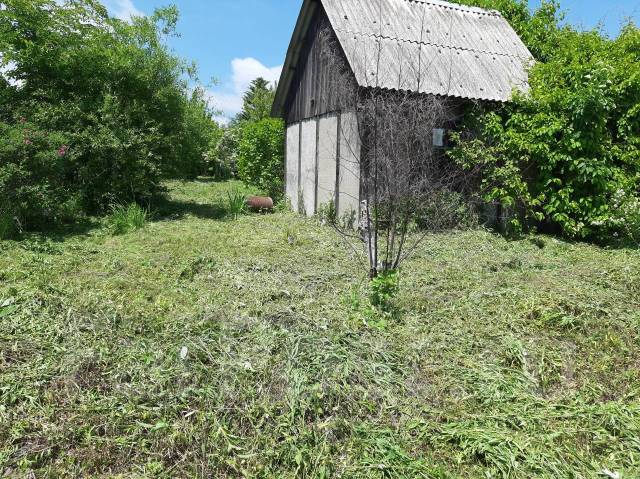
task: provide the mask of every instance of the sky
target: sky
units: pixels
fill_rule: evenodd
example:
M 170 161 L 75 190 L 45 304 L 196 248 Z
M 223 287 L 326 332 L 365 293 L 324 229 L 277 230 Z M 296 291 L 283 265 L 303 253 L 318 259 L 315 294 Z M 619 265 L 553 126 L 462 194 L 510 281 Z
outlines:
M 178 29 L 182 36 L 170 40 L 170 46 L 177 54 L 198 64 L 202 83 L 206 85 L 211 94 L 213 106 L 222 112 L 222 118 L 230 118 L 240 111 L 242 104 L 242 95 L 251 81 L 259 76 L 274 82 L 278 80 L 302 0 L 102 0 L 114 15 L 126 20 L 132 15 L 150 15 L 155 8 L 174 3 L 182 13 Z M 640 24 L 640 0 L 559 0 L 567 15 L 567 22 L 587 29 L 602 24 L 606 32 L 615 37 L 626 18 L 633 18 Z M 540 0 L 529 0 L 533 9 L 540 4 Z

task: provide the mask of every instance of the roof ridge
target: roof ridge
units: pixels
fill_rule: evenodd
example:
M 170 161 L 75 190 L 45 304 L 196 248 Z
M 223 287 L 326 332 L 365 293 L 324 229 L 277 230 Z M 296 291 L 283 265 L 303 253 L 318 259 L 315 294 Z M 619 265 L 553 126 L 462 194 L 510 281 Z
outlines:
M 421 41 L 404 39 L 373 33 L 369 34 L 361 32 L 339 29 L 335 29 L 335 31 L 347 34 L 357 35 L 363 37 L 371 37 L 400 42 L 434 46 L 434 47 L 443 48 L 454 50 L 466 51 L 476 53 L 480 53 L 489 55 L 493 55 L 523 60 L 528 59 L 518 55 L 514 55 L 506 53 L 502 53 L 491 51 L 454 46 L 441 44 L 425 41 Z
M 450 2 L 442 0 L 405 0 L 406 2 L 413 3 L 418 3 L 432 5 L 440 7 L 445 8 L 467 12 L 475 13 L 480 15 L 497 16 L 502 17 L 502 14 L 498 10 L 492 9 L 486 9 L 479 7 L 471 6 L 455 3 Z

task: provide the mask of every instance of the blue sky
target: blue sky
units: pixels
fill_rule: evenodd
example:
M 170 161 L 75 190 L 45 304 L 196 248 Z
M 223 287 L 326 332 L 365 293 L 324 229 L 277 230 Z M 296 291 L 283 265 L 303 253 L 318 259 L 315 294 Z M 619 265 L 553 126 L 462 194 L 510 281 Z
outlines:
M 181 21 L 178 27 L 182 37 L 171 40 L 171 46 L 180 55 L 198 63 L 202 82 L 209 83 L 212 78 L 218 79 L 218 85 L 210 87 L 214 105 L 228 117 L 237 113 L 241 105 L 241 96 L 249 82 L 259 75 L 273 81 L 278 78 L 302 0 L 103 0 L 114 15 L 127 18 L 132 14 L 150 14 L 157 7 L 173 3 L 181 10 Z M 624 18 L 633 17 L 638 22 L 640 18 L 640 2 L 636 0 L 560 0 L 562 8 L 567 12 L 567 22 L 586 28 L 591 28 L 601 23 L 610 35 L 616 35 Z M 540 4 L 540 0 L 531 0 L 530 5 L 534 7 Z

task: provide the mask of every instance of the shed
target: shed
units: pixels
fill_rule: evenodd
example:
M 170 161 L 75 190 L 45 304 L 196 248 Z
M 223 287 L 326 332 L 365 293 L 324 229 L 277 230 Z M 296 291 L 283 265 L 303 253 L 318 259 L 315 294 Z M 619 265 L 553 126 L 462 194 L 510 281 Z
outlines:
M 349 68 L 349 78 L 357 88 L 393 90 L 455 98 L 461 101 L 507 102 L 515 89 L 523 91 L 528 88 L 528 67 L 532 60 L 531 54 L 507 21 L 499 12 L 434 0 L 304 0 L 287 55 L 272 111 L 273 116 L 283 118 L 286 124 L 286 193 L 294 210 L 313 216 L 323 204 L 333 203 L 340 215 L 358 211 L 360 202 L 360 146 L 355 113 L 344 109 L 332 85 L 341 80 L 323 59 L 324 49 L 333 48 L 331 54 L 340 56 Z M 320 41 L 320 34 L 328 29 L 335 42 Z

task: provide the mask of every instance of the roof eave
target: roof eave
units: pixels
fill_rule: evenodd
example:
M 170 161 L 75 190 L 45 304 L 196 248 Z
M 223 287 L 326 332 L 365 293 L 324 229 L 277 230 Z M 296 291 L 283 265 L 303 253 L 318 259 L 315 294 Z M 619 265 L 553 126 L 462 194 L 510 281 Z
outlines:
M 295 72 L 297 68 L 306 35 L 314 15 L 318 7 L 319 0 L 304 0 L 301 10 L 287 53 L 286 58 L 280 78 L 271 112 L 271 117 L 280 118 L 284 116 L 284 110 Z

